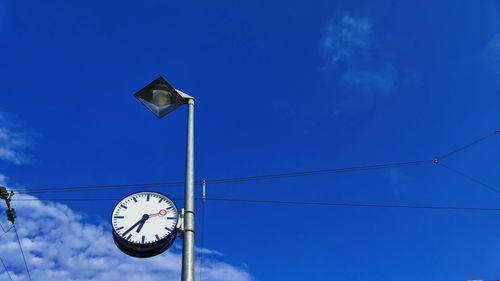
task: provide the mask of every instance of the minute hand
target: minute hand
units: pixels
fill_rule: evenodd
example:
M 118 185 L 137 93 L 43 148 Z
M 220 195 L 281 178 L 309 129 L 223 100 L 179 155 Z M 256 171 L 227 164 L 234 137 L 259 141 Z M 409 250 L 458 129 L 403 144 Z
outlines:
M 149 216 L 145 214 L 139 221 L 132 226 L 125 232 L 124 231 L 123 236 L 125 235 L 133 229 L 138 225 L 141 224 L 140 228 L 142 228 L 142 226 L 144 223 L 149 217 Z M 140 231 L 140 230 L 141 229 L 137 230 Z

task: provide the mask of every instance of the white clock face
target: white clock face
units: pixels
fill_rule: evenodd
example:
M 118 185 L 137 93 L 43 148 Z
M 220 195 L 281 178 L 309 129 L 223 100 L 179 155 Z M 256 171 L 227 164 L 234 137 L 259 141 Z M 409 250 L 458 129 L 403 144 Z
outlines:
M 149 244 L 157 242 L 165 238 L 175 230 L 178 220 L 178 211 L 174 203 L 167 197 L 162 194 L 154 192 L 141 192 L 132 194 L 122 200 L 117 204 L 112 213 L 112 224 L 115 231 L 120 237 L 129 242 L 137 244 Z

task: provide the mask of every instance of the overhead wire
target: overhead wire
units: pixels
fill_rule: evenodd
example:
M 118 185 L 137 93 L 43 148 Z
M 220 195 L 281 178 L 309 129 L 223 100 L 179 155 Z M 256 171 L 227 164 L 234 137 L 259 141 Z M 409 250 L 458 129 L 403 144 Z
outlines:
M 203 253 L 205 236 L 206 228 L 206 203 L 205 188 L 204 191 L 202 199 L 202 215 L 201 222 L 202 220 L 201 233 L 201 242 L 200 257 L 200 261 L 199 268 L 200 266 L 199 275 L 199 280 L 202 281 L 203 271 Z M 204 183 L 204 189 L 205 187 L 205 181 Z
M 15 199 L 12 199 L 12 201 L 114 201 L 121 200 L 124 198 L 19 198 Z M 182 200 L 184 199 L 176 198 L 170 198 L 173 200 Z M 197 200 L 201 200 L 201 198 L 199 199 L 194 199 Z
M 434 160 L 425 160 L 421 161 L 404 162 L 381 164 L 361 166 L 323 170 L 319 170 L 296 172 L 275 174 L 271 174 L 245 177 L 224 178 L 218 179 L 206 180 L 206 184 L 220 184 L 241 182 L 284 178 L 326 174 L 371 170 L 392 168 L 419 165 L 432 164 Z M 124 184 L 120 185 L 109 185 L 70 187 L 61 187 L 33 189 L 16 189 L 17 194 L 32 194 L 55 193 L 91 191 L 96 191 L 120 189 L 137 188 L 146 187 L 144 188 L 157 187 L 183 187 L 185 182 L 170 182 L 168 183 L 156 183 L 134 184 L 128 185 Z M 199 185 L 203 184 L 203 181 L 195 181 L 194 185 Z
M 448 210 L 477 211 L 500 211 L 500 208 L 476 207 L 464 207 L 442 206 L 430 206 L 408 205 L 377 204 L 369 204 L 347 203 L 323 202 L 316 202 L 294 201 L 286 201 L 264 200 L 239 199 L 227 198 L 207 198 L 207 200 L 212 201 L 236 202 L 239 203 L 253 203 L 276 204 L 299 205 L 333 206 L 358 207 L 390 208 L 417 209 L 425 209 Z
M 10 280 L 13 281 L 12 276 L 11 276 L 9 271 L 6 266 L 6 265 L 1 257 L 0 256 L 0 260 Z M 5 229 L 1 223 L 0 222 L 0 227 L 4 233 L 0 234 L 0 238 L 7 234 L 14 226 L 13 224 L 9 229 L 5 230 Z
M 491 191 L 498 193 L 500 193 L 500 190 L 475 178 L 468 175 L 454 168 L 452 168 L 444 164 L 439 162 L 438 164 L 443 167 L 454 173 L 459 175 Z
M 16 189 L 16 193 L 21 194 L 33 194 L 54 193 L 77 192 L 92 191 L 115 190 L 142 188 L 163 187 L 180 187 L 185 185 L 182 181 L 177 183 L 154 183 L 134 184 L 128 185 L 124 184 L 120 185 L 103 185 L 93 186 L 71 187 L 56 187 L 52 188 L 32 189 Z
M 412 205 L 379 204 L 348 203 L 326 202 L 293 201 L 267 200 L 240 199 L 236 198 L 208 198 L 207 196 L 206 200 L 209 201 L 232 202 L 239 203 L 259 203 L 283 205 L 302 205 L 325 206 L 333 206 L 356 207 L 386 208 L 420 209 L 452 210 L 475 211 L 500 211 L 500 208 L 480 207 L 465 207 L 443 206 Z M 56 201 L 61 200 L 65 201 L 96 200 L 109 200 L 118 201 L 123 198 L 108 198 L 104 199 L 96 198 L 58 198 L 44 199 L 28 198 L 26 199 L 16 199 L 20 201 L 35 201 L 39 200 Z M 203 200 L 202 198 L 194 198 L 198 201 Z M 172 198 L 172 200 L 183 200 L 178 198 Z
M 320 170 L 304 171 L 285 173 L 258 175 L 256 176 L 225 178 L 206 180 L 206 183 L 213 184 L 219 184 L 274 179 L 305 176 L 360 171 L 382 169 L 429 164 L 438 162 L 462 151 L 491 137 L 500 133 L 500 130 L 498 130 L 443 155 L 433 160 L 426 160 L 369 165 L 343 168 Z M 149 188 L 153 187 L 157 188 L 168 187 L 183 187 L 185 182 L 159 182 L 155 183 L 142 183 L 126 184 L 104 185 L 75 186 L 65 187 L 26 188 L 22 189 L 15 189 L 18 194 L 32 194 L 53 193 L 74 192 L 97 191 L 124 189 Z M 195 181 L 194 185 L 201 185 L 203 181 Z
M 5 233 L 0 234 L 0 238 L 7 234 L 9 232 L 11 231 L 9 230 L 13 229 L 13 227 L 12 225 L 11 227 L 4 232 Z
M 274 179 L 315 175 L 371 170 L 411 166 L 431 164 L 431 163 L 438 164 L 452 171 L 493 191 L 500 193 L 500 190 L 497 189 L 446 165 L 440 162 L 440 160 L 447 158 L 466 149 L 499 133 L 499 130 L 485 136 L 433 160 L 427 160 L 370 165 L 333 169 L 271 174 L 245 177 L 222 178 L 203 181 L 195 181 L 196 186 L 205 182 L 211 184 L 219 184 Z M 184 186 L 184 182 L 158 182 L 154 183 L 107 185 L 81 186 L 44 188 L 32 189 L 17 189 L 16 192 L 22 194 L 37 194 L 46 193 L 69 192 L 89 191 L 134 188 L 169 187 L 177 187 Z M 58 201 L 81 201 L 114 200 L 120 200 L 113 198 L 39 198 L 34 199 L 26 198 L 12 199 L 16 201 L 45 200 Z M 313 202 L 302 202 L 304 204 L 316 204 Z M 422 208 L 426 206 L 417 206 L 417 208 Z M 361 205 L 368 207 L 367 203 Z M 262 204 L 266 200 L 260 200 Z M 279 203 L 287 203 L 285 202 L 276 202 Z M 300 202 L 296 202 L 295 204 L 299 204 Z
M 0 260 L 2 263 L 4 268 L 7 273 L 10 280 L 13 281 L 13 280 L 4 262 L 2 258 L 0 256 Z
M 17 229 L 15 225 L 14 226 L 13 224 L 16 235 L 18 243 L 20 248 L 24 263 L 26 270 L 28 274 L 29 280 L 32 281 L 31 275 L 27 264 L 23 249 L 21 245 L 20 239 L 18 234 Z
M 468 144 L 461 147 L 446 154 L 441 156 L 442 157 L 437 158 L 437 160 L 442 160 L 451 156 L 468 148 L 491 137 L 499 133 L 500 133 L 500 130 L 499 130 L 485 136 L 478 139 Z

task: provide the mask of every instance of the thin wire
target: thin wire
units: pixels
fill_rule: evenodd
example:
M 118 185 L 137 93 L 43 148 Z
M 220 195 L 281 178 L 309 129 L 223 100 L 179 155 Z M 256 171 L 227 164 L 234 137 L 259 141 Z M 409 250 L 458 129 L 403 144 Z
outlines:
M 420 165 L 434 163 L 434 160 L 425 160 L 421 161 L 418 161 L 373 165 L 345 168 L 322 170 L 298 172 L 275 174 L 271 174 L 256 176 L 219 179 L 208 180 L 205 182 L 212 184 L 231 183 L 258 180 L 264 180 L 282 178 L 315 175 L 369 170 L 390 168 L 407 166 Z M 149 187 L 180 187 L 184 186 L 184 182 L 159 182 L 157 183 L 123 184 L 117 185 L 107 185 L 85 186 L 67 187 L 51 188 L 23 189 L 15 190 L 19 193 L 30 194 L 62 192 L 75 192 L 88 191 L 89 189 L 103 191 L 101 190 L 122 189 Z M 492 133 L 446 154 L 436 159 L 437 160 L 442 160 L 451 156 L 493 136 L 500 133 L 500 130 Z M 196 185 L 202 184 L 202 181 L 195 181 Z
M 478 139 L 466 145 L 461 147 L 442 156 L 436 159 L 438 160 L 442 160 L 451 156 L 472 146 L 493 136 L 499 133 L 500 133 L 500 130 L 498 130 L 488 135 Z
M 0 238 L 7 234 L 9 231 L 10 233 L 10 231 L 13 227 L 12 225 L 9 229 L 2 234 L 1 233 Z
M 122 198 L 20 198 L 18 199 L 12 199 L 12 201 L 62 201 L 118 201 L 124 199 Z M 181 198 L 170 198 L 173 200 L 184 200 Z M 201 198 L 198 198 L 194 200 L 201 200 Z
M 2 263 L 4 268 L 8 275 L 10 280 L 13 281 L 13 280 L 4 262 L 2 258 L 0 256 L 0 260 Z
M 77 192 L 93 191 L 114 190 L 118 189 L 120 190 L 127 189 L 146 188 L 157 187 L 155 188 L 162 187 L 180 187 L 184 186 L 184 183 L 178 184 L 165 183 L 163 184 L 148 184 L 146 183 L 141 186 L 137 185 L 121 185 L 106 187 L 102 187 L 90 186 L 83 188 L 64 187 L 60 188 L 46 189 L 45 188 L 40 190 L 33 189 L 15 190 L 19 194 L 32 194 L 53 193 Z
M 476 183 L 481 186 L 487 188 L 487 189 L 495 192 L 500 193 L 500 190 L 479 180 L 468 175 L 462 172 L 448 166 L 439 162 L 438 163 L 439 165 L 471 181 Z
M 500 208 L 476 207 L 430 206 L 408 205 L 375 204 L 368 204 L 346 203 L 324 202 L 315 202 L 293 201 L 285 201 L 263 200 L 236 199 L 230 198 L 206 198 L 206 200 L 231 202 L 250 203 L 284 204 L 295 205 L 307 205 L 330 206 L 360 207 L 389 208 L 423 209 L 457 210 L 472 211 L 500 211 Z M 62 198 L 58 199 L 16 199 L 20 201 L 55 200 L 73 201 L 88 200 L 112 200 L 117 201 L 123 199 L 121 198 L 114 199 L 108 198 L 109 199 L 91 198 Z M 178 198 L 172 198 L 172 200 L 183 200 Z M 202 198 L 194 198 L 198 201 L 202 200 Z
M 271 174 L 247 177 L 225 178 L 220 179 L 206 180 L 206 184 L 219 184 L 263 180 L 304 176 L 325 174 L 329 174 L 360 171 L 381 169 L 428 164 L 433 163 L 433 160 L 425 160 L 421 161 L 417 161 L 372 165 L 354 167 L 333 169 L 298 172 L 275 174 Z M 15 190 L 20 194 L 31 194 L 52 193 L 69 192 L 92 191 L 97 191 L 117 189 L 140 188 L 141 184 L 134 184 L 130 185 L 89 186 L 71 187 L 50 188 L 32 189 L 25 189 Z M 144 187 L 183 187 L 185 183 L 179 182 L 166 183 L 142 184 Z M 196 181 L 194 185 L 201 185 L 204 181 Z
M 84 186 L 61 187 L 57 188 L 61 190 L 66 189 L 79 189 L 98 188 L 119 187 L 131 187 L 142 186 L 151 185 L 155 186 L 160 185 L 182 185 L 185 183 L 183 182 L 159 182 L 157 183 L 148 183 L 132 184 L 128 184 L 106 185 Z M 37 191 L 52 190 L 55 188 L 39 188 L 35 189 L 18 189 L 15 191 Z
M 19 246 L 21 250 L 22 255 L 24 262 L 28 275 L 30 281 L 32 281 L 32 280 L 28 266 L 26 260 L 23 249 L 22 248 L 21 244 L 17 230 L 17 229 L 14 224 L 14 228 L 16 235 Z
M 339 173 L 370 170 L 390 168 L 408 166 L 420 165 L 429 164 L 433 163 L 433 160 L 424 160 L 422 161 L 418 161 L 406 162 L 383 164 L 362 166 L 343 168 L 324 170 L 307 171 L 303 172 L 297 172 L 277 174 L 272 174 L 256 176 L 235 178 L 208 180 L 206 182 L 211 184 L 239 182 L 246 181 L 263 180 L 280 178 L 295 177 L 314 175 Z
M 200 270 L 200 281 L 202 281 L 203 265 L 203 257 L 204 241 L 206 228 L 205 225 L 206 208 L 205 206 L 206 202 L 204 200 L 202 203 L 202 215 L 201 240 L 200 259 L 200 266 L 199 264 Z
M 0 227 L 4 233 L 6 233 L 5 229 L 1 223 L 0 222 Z
M 359 207 L 391 208 L 418 209 L 427 209 L 450 210 L 479 211 L 500 211 L 500 208 L 473 207 L 462 207 L 440 206 L 428 206 L 406 205 L 399 205 L 377 204 L 368 204 L 346 203 L 322 202 L 311 202 L 289 201 L 256 200 L 241 199 L 221 198 L 208 198 L 205 200 L 218 201 L 234 202 L 245 203 L 256 203 L 277 204 L 304 205 L 334 206 Z

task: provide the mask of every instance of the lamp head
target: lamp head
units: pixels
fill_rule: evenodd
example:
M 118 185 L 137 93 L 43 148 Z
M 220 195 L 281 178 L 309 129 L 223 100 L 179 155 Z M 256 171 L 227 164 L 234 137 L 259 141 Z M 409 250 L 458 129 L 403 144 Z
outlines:
M 161 76 L 155 80 L 145 87 L 133 95 L 142 103 L 154 114 L 159 118 L 161 118 L 174 110 L 186 102 L 184 98 Z

